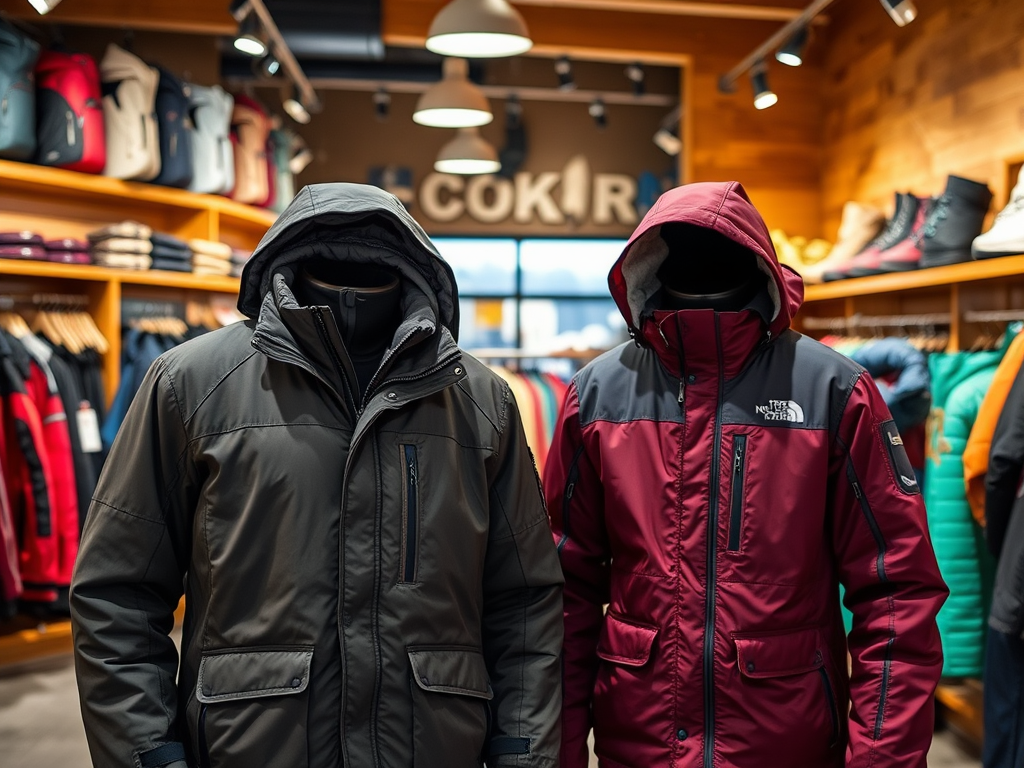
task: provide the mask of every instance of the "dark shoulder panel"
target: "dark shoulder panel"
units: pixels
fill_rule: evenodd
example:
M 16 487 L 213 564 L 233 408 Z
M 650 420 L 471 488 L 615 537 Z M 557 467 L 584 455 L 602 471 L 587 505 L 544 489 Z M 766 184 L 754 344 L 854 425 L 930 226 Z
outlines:
M 860 366 L 836 351 L 812 339 L 792 331 L 787 331 L 760 352 L 738 377 L 726 383 L 723 423 L 834 431 L 855 383 L 864 371 Z
M 578 373 L 574 379 L 579 397 L 581 425 L 602 421 L 620 423 L 641 420 L 681 423 L 684 419 L 678 400 L 679 379 L 668 374 L 651 350 L 637 347 L 633 342 L 627 342 L 597 358 Z

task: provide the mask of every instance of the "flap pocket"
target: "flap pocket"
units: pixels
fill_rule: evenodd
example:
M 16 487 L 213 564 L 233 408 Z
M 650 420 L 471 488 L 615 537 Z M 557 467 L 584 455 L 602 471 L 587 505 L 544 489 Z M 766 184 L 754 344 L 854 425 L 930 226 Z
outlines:
M 296 694 L 305 691 L 309 681 L 313 649 L 310 645 L 298 647 L 235 649 L 207 653 L 203 655 L 199 670 L 196 696 L 200 702 L 207 703 Z
M 787 633 L 747 637 L 734 637 L 737 649 L 739 669 L 741 674 L 748 678 L 757 679 L 790 676 L 811 672 L 823 666 L 825 650 L 818 629 L 811 628 Z
M 489 683 L 486 665 L 482 654 L 479 650 L 471 648 L 435 647 L 420 647 L 408 648 L 408 654 L 412 669 L 413 676 L 420 688 L 426 691 L 459 694 L 489 700 L 493 698 L 493 692 Z
M 606 616 L 596 651 L 601 659 L 622 665 L 638 667 L 644 665 L 649 660 L 654 640 L 658 632 L 657 628 L 637 623 L 609 612 Z

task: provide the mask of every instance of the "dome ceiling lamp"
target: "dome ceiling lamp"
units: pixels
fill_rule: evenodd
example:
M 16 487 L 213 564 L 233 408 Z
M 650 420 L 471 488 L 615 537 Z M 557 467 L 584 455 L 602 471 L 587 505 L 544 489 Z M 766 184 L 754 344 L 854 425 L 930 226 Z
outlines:
M 420 96 L 413 117 L 414 122 L 430 127 L 457 128 L 481 126 L 491 122 L 493 117 L 488 100 L 481 90 L 468 80 L 468 64 L 465 59 L 455 58 L 444 59 L 443 71 L 444 77 Z
M 434 18 L 428 33 L 426 47 L 433 52 L 446 56 L 495 58 L 513 56 L 527 52 L 533 44 L 523 17 L 505 0 L 451 0 Z
M 434 164 L 436 172 L 464 175 L 477 175 L 497 173 L 501 167 L 496 149 L 480 135 L 477 127 L 459 128 L 456 137 L 442 147 Z

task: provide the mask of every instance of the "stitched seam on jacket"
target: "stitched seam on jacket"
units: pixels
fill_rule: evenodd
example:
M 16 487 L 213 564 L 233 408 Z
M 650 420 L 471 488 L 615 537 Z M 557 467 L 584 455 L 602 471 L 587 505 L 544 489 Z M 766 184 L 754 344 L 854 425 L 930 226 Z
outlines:
M 109 503 L 99 498 L 93 497 L 92 502 L 100 505 L 138 520 L 161 526 L 165 524 L 163 520 L 156 520 L 146 517 L 145 517 Z
M 498 426 L 484 408 L 479 403 L 469 390 L 464 384 L 464 380 L 459 380 L 456 385 L 470 400 L 483 416 L 491 425 L 499 435 L 503 432 L 502 428 Z
M 507 540 L 518 536 L 543 523 L 547 522 L 547 517 L 541 517 L 536 521 L 526 525 L 519 530 L 488 539 L 489 542 L 497 542 Z
M 156 665 L 149 665 L 154 668 L 159 690 L 159 699 L 161 708 L 167 720 L 167 733 L 173 732 L 175 718 L 167 708 L 163 680 Z M 147 630 L 148 657 L 153 659 L 153 644 L 154 634 L 153 625 L 149 618 L 149 614 L 141 607 L 140 594 L 136 589 L 135 594 L 136 609 L 142 617 Z M 166 526 L 162 526 L 159 538 L 155 545 L 142 577 L 143 584 L 148 575 L 164 538 L 167 534 Z
M 352 431 L 343 427 L 314 422 L 287 423 L 283 422 L 274 422 L 262 423 L 254 422 L 233 426 L 225 429 L 203 433 L 195 436 L 189 439 L 189 446 L 203 439 L 227 434 L 248 429 L 265 429 L 276 428 L 309 427 L 321 428 L 344 432 Z
M 839 432 L 842 420 L 847 406 L 855 388 L 865 371 L 860 370 L 852 374 L 845 389 L 844 396 L 841 402 L 836 404 L 830 416 L 829 433 L 830 431 L 830 452 L 834 447 L 837 441 L 842 445 L 849 457 L 849 452 L 845 445 L 839 438 Z
M 393 435 L 401 437 L 405 437 L 417 435 L 441 438 L 451 441 L 463 448 L 491 452 L 495 450 L 493 446 L 475 445 L 466 444 L 451 435 L 432 432 L 424 430 L 388 430 L 382 429 L 378 431 L 380 435 Z
M 198 401 L 192 411 L 184 421 L 186 424 L 191 421 L 195 417 L 197 412 L 218 387 L 239 368 L 259 353 L 254 350 L 224 373 Z

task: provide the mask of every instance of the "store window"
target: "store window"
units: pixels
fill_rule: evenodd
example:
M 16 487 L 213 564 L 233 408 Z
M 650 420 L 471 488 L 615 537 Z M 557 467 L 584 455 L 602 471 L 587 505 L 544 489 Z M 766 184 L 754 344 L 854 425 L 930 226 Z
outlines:
M 625 325 L 608 292 L 606 275 L 625 245 L 625 240 L 570 239 L 435 238 L 434 242 L 455 273 L 461 297 L 460 345 L 469 349 L 517 348 L 541 352 L 611 348 L 626 338 Z

